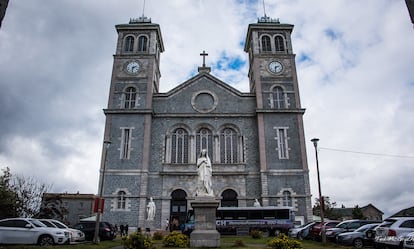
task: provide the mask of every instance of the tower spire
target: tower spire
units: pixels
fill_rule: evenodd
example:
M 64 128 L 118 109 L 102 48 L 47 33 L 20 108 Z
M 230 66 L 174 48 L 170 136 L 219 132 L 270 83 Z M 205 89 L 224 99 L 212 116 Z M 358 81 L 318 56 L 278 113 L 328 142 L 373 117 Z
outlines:
M 145 13 L 144 15 L 145 11 L 145 5 L 146 1 L 144 0 L 143 2 L 142 15 L 143 19 L 145 17 Z
M 151 23 L 151 18 L 147 18 L 145 15 L 145 6 L 146 0 L 143 0 L 142 15 L 140 17 L 136 18 L 131 18 L 129 23 L 131 24 L 138 23 Z
M 261 1 L 263 2 L 263 7 L 264 15 L 265 19 L 267 17 L 266 12 L 265 4 L 265 0 Z
M 260 18 L 259 17 L 258 23 L 265 23 L 269 22 L 274 23 L 280 23 L 279 19 L 277 18 L 278 19 L 273 19 L 267 16 L 266 13 L 265 0 L 262 1 L 263 7 L 264 16 Z

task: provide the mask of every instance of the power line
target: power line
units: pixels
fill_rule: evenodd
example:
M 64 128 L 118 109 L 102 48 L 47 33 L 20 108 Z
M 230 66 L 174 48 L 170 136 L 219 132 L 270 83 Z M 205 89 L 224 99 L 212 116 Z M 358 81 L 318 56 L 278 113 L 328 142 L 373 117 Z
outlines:
M 335 151 L 348 153 L 361 154 L 377 156 L 388 157 L 408 158 L 410 158 L 414 159 L 414 156 L 398 155 L 385 154 L 377 153 L 364 152 L 354 151 L 349 150 L 337 149 L 329 148 L 319 147 L 319 149 L 324 150 Z

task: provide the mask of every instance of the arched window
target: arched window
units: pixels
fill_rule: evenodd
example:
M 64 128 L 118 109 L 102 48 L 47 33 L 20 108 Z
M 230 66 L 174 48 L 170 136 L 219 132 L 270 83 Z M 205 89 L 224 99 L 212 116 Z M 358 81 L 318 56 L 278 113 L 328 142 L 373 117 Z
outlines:
M 223 191 L 222 195 L 221 206 L 224 207 L 238 207 L 237 193 L 234 190 L 228 189 L 224 191 Z
M 132 109 L 136 106 L 136 102 L 137 94 L 136 89 L 133 87 L 128 87 L 125 92 L 124 104 L 124 108 L 128 109 Z
M 264 36 L 263 35 L 261 39 L 262 51 L 265 52 L 270 52 L 271 50 L 271 38 L 269 36 L 265 35 Z
M 239 145 L 238 140 L 238 135 L 236 131 L 234 129 L 230 128 L 225 128 L 221 131 L 220 136 L 220 162 L 229 164 L 233 163 L 237 163 L 239 162 L 238 157 L 238 149 Z
M 283 206 L 292 206 L 292 203 L 291 192 L 286 190 L 284 191 L 283 192 L 283 198 L 282 202 Z
M 127 52 L 132 52 L 134 48 L 134 37 L 132 36 L 128 36 L 125 38 L 124 47 L 124 51 Z
M 118 194 L 117 208 L 120 209 L 125 209 L 126 207 L 126 192 L 124 191 L 119 191 Z
M 275 44 L 276 52 L 281 52 L 285 51 L 285 49 L 284 38 L 282 36 L 278 35 L 276 36 L 275 37 Z
M 177 189 L 172 192 L 171 196 L 170 223 L 170 228 L 173 230 L 179 230 L 181 224 L 185 223 L 187 214 L 187 201 L 186 199 L 187 195 L 185 191 L 180 189 Z
M 138 39 L 138 51 L 141 52 L 147 51 L 147 40 L 148 40 L 146 36 L 140 36 Z
M 202 128 L 197 132 L 196 137 L 196 155 L 199 155 L 202 149 L 206 149 L 208 154 L 210 158 L 213 158 L 213 140 L 212 133 L 209 129 L 205 128 Z
M 179 128 L 174 131 L 172 135 L 171 154 L 171 163 L 188 163 L 188 159 L 189 159 L 188 155 L 189 143 L 189 137 L 188 133 L 185 129 L 181 128 Z
M 273 108 L 277 109 L 281 109 L 285 108 L 285 100 L 284 93 L 282 87 L 277 86 L 272 89 L 272 94 Z

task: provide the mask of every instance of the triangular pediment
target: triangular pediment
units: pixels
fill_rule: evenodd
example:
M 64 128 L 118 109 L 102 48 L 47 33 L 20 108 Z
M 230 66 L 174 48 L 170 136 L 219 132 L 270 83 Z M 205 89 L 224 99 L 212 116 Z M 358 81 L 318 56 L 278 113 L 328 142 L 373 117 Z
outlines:
M 243 93 L 226 83 L 208 73 L 200 73 L 165 93 L 159 93 L 154 95 L 154 113 L 197 114 L 213 114 L 238 113 L 245 113 L 254 111 L 255 95 L 250 93 Z

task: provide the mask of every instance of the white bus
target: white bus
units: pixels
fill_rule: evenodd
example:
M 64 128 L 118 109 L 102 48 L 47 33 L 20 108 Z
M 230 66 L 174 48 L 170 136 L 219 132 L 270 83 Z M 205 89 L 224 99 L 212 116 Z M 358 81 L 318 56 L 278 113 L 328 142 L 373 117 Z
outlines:
M 269 206 L 265 207 L 219 207 L 216 212 L 216 229 L 223 235 L 248 235 L 249 232 L 253 230 L 258 230 L 262 231 L 270 236 L 272 236 L 281 232 L 287 233 L 290 228 L 292 228 L 295 220 L 295 216 L 291 207 L 282 207 Z M 194 228 L 194 214 L 193 210 L 188 210 L 187 219 L 183 232 L 189 234 Z

